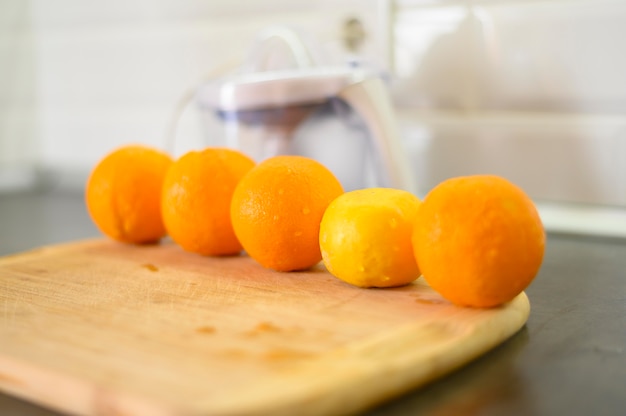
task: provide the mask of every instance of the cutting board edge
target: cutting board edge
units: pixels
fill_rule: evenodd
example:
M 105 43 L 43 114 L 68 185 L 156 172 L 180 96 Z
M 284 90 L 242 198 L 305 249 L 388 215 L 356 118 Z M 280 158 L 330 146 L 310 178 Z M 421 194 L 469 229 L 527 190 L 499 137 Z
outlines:
M 0 391 L 12 396 L 52 410 L 70 414 L 89 415 L 118 415 L 129 414 L 147 416 L 178 416 L 182 414 L 167 404 L 118 391 L 92 383 L 85 383 L 85 381 L 52 369 L 32 365 L 17 358 L 0 354 Z
M 127 394 L 105 387 L 75 379 L 70 375 L 38 366 L 33 366 L 16 358 L 0 355 L 0 391 L 54 410 L 89 415 L 114 414 L 133 414 L 145 416 L 167 416 L 219 414 L 224 415 L 256 415 L 260 414 L 291 415 L 295 411 L 304 416 L 324 415 L 331 413 L 353 414 L 373 407 L 399 395 L 418 388 L 455 371 L 488 352 L 515 334 L 526 324 L 530 311 L 530 302 L 523 292 L 506 307 L 506 314 L 497 313 L 497 321 L 508 321 L 508 326 L 498 326 L 500 331 L 488 331 L 488 322 L 484 322 L 462 335 L 471 345 L 471 353 L 460 354 L 459 345 L 467 347 L 468 343 L 447 341 L 442 344 L 431 344 L 427 351 L 433 355 L 431 362 L 440 364 L 426 370 L 422 368 L 412 368 L 404 373 L 392 371 L 400 365 L 423 360 L 423 356 L 390 356 L 388 360 L 378 361 L 375 366 L 362 362 L 385 341 L 380 339 L 346 347 L 324 355 L 299 371 L 305 372 L 304 379 L 311 380 L 309 384 L 293 384 L 290 378 L 271 382 L 262 389 L 281 392 L 279 400 L 265 394 L 256 395 L 256 399 L 239 406 L 226 402 L 216 406 L 206 403 L 186 408 L 176 408 L 147 397 Z M 392 338 L 398 343 L 415 341 L 422 325 L 407 324 L 385 334 L 383 338 Z M 338 362 L 341 373 L 330 382 L 313 377 L 318 371 L 321 364 L 323 373 L 331 375 Z M 493 335 L 484 342 L 477 343 L 476 331 Z M 437 357 L 445 356 L 449 358 L 454 352 L 452 364 L 443 366 Z M 252 398 L 257 392 L 249 391 L 241 394 Z M 293 377 L 301 381 L 304 375 L 298 371 Z M 293 391 L 285 393 L 285 387 L 291 387 Z M 356 395 L 360 396 L 360 400 L 349 400 Z M 387 374 L 381 374 L 382 368 L 387 368 Z M 76 397 L 83 398 L 77 406 Z M 515 317 L 515 326 L 511 322 L 511 316 Z M 386 382 L 376 382 L 381 376 Z
M 468 343 L 461 343 L 449 340 L 441 344 L 431 344 L 427 350 L 436 366 L 428 371 L 420 368 L 412 368 L 412 372 L 397 373 L 406 377 L 392 381 L 393 374 L 381 374 L 380 369 L 387 368 L 395 369 L 402 363 L 423 361 L 423 353 L 417 352 L 414 356 L 392 357 L 386 361 L 376 363 L 375 368 L 365 365 L 366 370 L 352 371 L 358 367 L 363 367 L 363 348 L 372 351 L 378 342 L 382 346 L 382 339 L 349 346 L 327 354 L 312 362 L 309 368 L 304 367 L 304 371 L 310 371 L 311 375 L 299 373 L 293 377 L 298 380 L 310 380 L 306 385 L 293 383 L 289 380 L 274 380 L 274 384 L 264 385 L 262 391 L 280 391 L 279 398 L 263 394 L 257 389 L 240 392 L 250 400 L 242 406 L 232 402 L 226 402 L 220 405 L 206 405 L 197 407 L 189 414 L 196 416 L 211 414 L 247 416 L 266 414 L 277 416 L 297 414 L 304 416 L 335 414 L 341 408 L 341 414 L 353 414 L 366 410 L 409 391 L 420 388 L 461 368 L 498 346 L 522 329 L 526 323 L 530 314 L 530 303 L 526 293 L 522 292 L 505 307 L 506 313 L 499 311 L 497 315 L 498 326 L 492 321 L 482 322 L 471 331 L 466 332 L 463 337 Z M 423 326 L 408 324 L 386 334 L 384 339 L 394 339 L 397 344 L 419 337 L 419 328 Z M 332 367 L 340 362 L 340 369 L 348 372 L 341 377 L 334 377 L 330 383 L 326 380 L 321 381 L 313 376 L 320 371 L 312 367 L 325 366 L 324 371 Z M 443 365 L 441 357 L 450 357 L 450 352 L 455 354 L 451 364 Z M 476 337 L 476 331 L 488 335 L 483 342 L 477 342 L 484 337 Z M 443 346 L 450 346 L 452 349 L 435 352 Z M 500 331 L 489 331 L 490 326 L 496 326 Z M 381 384 L 377 379 L 384 377 L 385 382 Z M 350 400 L 352 396 L 359 396 L 359 400 Z M 467 353 L 468 344 L 471 343 L 470 354 Z M 306 395 L 300 391 L 314 391 Z M 291 393 L 285 390 L 292 388 Z

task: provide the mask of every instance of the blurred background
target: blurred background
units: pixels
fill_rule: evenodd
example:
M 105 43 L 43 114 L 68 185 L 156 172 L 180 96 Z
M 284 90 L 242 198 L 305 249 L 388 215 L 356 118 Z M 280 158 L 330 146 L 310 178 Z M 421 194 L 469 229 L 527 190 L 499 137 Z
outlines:
M 421 195 L 445 178 L 462 174 L 491 173 L 505 176 L 525 189 L 538 203 L 548 226 L 626 235 L 626 223 L 622 211 L 626 206 L 626 57 L 622 40 L 626 38 L 626 3 L 622 0 L 357 0 L 269 0 L 254 2 L 239 0 L 115 0 L 103 2 L 71 0 L 0 0 L 0 191 L 32 188 L 81 191 L 91 167 L 107 152 L 126 143 L 142 143 L 164 148 L 167 129 L 182 94 L 249 52 L 254 36 L 262 29 L 275 24 L 288 25 L 314 44 L 313 52 L 326 64 L 361 63 L 376 69 L 388 79 L 402 139 Z M 190 104 L 180 117 L 176 136 L 182 141 L 200 143 L 207 137 L 198 110 Z

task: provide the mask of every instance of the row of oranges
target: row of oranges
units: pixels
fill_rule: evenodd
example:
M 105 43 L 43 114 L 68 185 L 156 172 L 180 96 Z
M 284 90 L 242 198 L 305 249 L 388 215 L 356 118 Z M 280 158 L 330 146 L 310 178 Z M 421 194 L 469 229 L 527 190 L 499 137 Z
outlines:
M 327 168 L 312 159 L 298 156 L 277 156 L 257 164 L 239 151 L 223 148 L 211 148 L 187 153 L 175 161 L 161 151 L 141 146 L 125 146 L 106 156 L 91 173 L 86 189 L 86 203 L 92 219 L 103 233 L 118 241 L 137 244 L 156 242 L 167 234 L 186 251 L 211 256 L 235 255 L 243 250 L 264 267 L 280 271 L 303 270 L 323 261 L 330 273 L 347 282 L 362 287 L 387 287 L 408 284 L 422 275 L 442 296 L 461 306 L 492 307 L 511 300 L 531 283 L 541 266 L 545 244 L 545 232 L 533 203 L 523 191 L 503 178 L 492 176 L 470 176 L 445 181 L 431 191 L 423 202 L 407 191 L 384 188 L 373 188 L 344 193 L 341 184 Z

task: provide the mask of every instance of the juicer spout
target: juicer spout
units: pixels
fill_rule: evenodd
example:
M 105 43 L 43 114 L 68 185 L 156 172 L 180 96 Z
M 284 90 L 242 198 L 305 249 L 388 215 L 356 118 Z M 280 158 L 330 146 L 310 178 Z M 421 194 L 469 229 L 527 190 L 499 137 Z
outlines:
M 379 166 L 376 170 L 380 176 L 379 181 L 383 186 L 401 189 L 414 193 L 416 192 L 415 184 L 409 168 L 407 159 L 399 136 L 390 96 L 381 78 L 372 77 L 349 85 L 339 92 L 338 96 L 345 101 L 361 116 L 371 135 L 374 152 Z

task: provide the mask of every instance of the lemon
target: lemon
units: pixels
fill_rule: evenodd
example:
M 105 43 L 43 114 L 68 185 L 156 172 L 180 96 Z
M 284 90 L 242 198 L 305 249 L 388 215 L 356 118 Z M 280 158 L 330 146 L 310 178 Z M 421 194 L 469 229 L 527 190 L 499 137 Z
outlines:
M 407 284 L 420 277 L 420 272 L 414 256 L 412 245 L 413 222 L 421 201 L 414 195 L 406 191 L 388 188 L 369 188 L 348 192 L 338 197 L 328 206 L 323 216 L 320 227 L 320 247 L 324 264 L 332 275 L 350 284 L 361 287 L 393 287 Z

